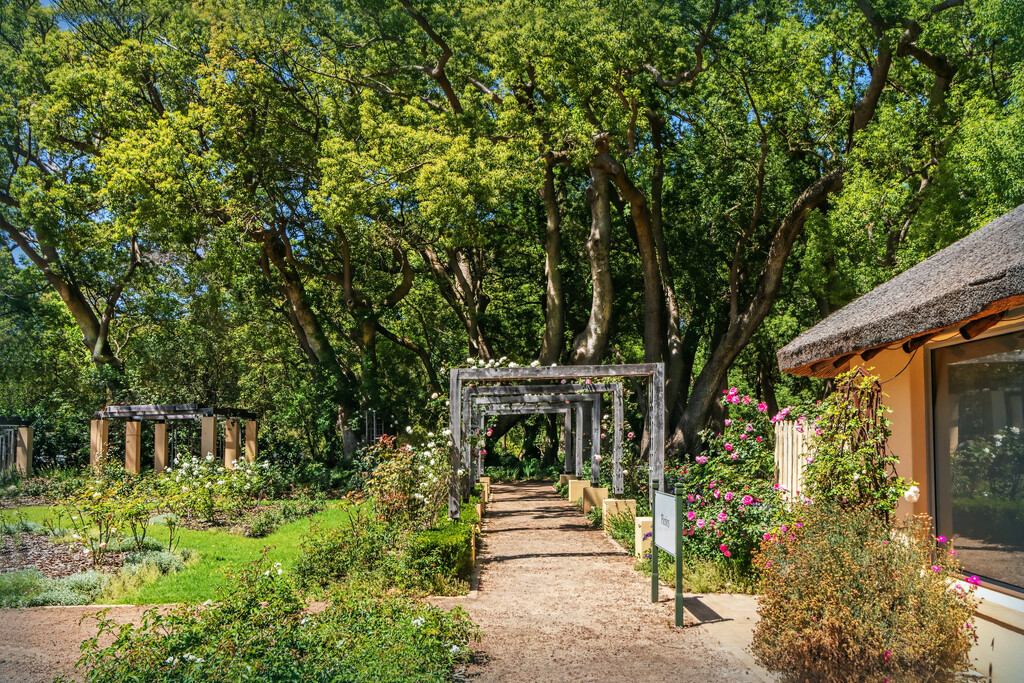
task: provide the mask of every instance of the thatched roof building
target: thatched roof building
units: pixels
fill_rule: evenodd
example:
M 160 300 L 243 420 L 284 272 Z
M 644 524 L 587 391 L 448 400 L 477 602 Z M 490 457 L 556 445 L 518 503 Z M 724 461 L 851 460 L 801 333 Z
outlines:
M 957 327 L 965 339 L 971 339 L 997 323 L 1009 309 L 1024 305 L 1024 209 L 1022 205 L 920 263 L 837 311 L 797 337 L 777 353 L 781 369 L 792 374 L 826 377 L 836 375 L 857 354 L 867 361 L 885 349 L 899 344 L 909 354 L 945 329 Z

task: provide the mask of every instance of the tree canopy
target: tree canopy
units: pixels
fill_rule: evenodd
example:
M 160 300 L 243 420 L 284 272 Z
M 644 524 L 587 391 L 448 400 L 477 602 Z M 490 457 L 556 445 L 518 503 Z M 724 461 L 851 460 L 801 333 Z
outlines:
M 669 449 L 692 452 L 724 385 L 736 383 L 771 405 L 820 391 L 811 381 L 780 376 L 773 351 L 811 323 L 1024 200 L 1024 11 L 1015 0 L 615 0 L 611 2 L 544 0 L 301 0 L 292 3 L 143 0 L 11 0 L 0 12 L 0 410 L 83 420 L 106 401 L 200 402 L 245 405 L 267 415 L 270 438 L 328 462 L 350 453 L 367 409 L 407 420 L 444 384 L 443 369 L 468 357 L 561 363 L 666 362 Z

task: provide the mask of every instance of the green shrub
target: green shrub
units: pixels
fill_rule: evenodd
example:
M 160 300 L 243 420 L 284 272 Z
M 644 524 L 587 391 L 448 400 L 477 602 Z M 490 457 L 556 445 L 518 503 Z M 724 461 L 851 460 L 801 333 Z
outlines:
M 185 566 L 185 561 L 180 555 L 164 550 L 147 550 L 130 553 L 124 560 L 124 565 L 140 565 L 146 563 L 152 564 L 158 568 L 161 574 L 167 574 L 183 570 Z
M 46 580 L 43 574 L 37 569 L 31 568 L 22 570 L 10 571 L 0 573 L 0 607 L 20 607 L 28 605 L 31 598 L 38 594 Z
M 610 536 L 621 546 L 630 552 L 631 554 L 635 552 L 635 519 L 631 514 L 625 513 L 610 516 L 608 522 L 608 531 Z
M 603 509 L 594 505 L 587 513 L 586 516 L 593 528 L 601 528 L 603 524 Z
M 471 549 L 475 539 L 472 527 L 464 523 L 452 522 L 437 528 L 425 530 L 413 535 L 405 554 L 407 566 L 418 579 L 420 586 L 434 592 L 450 592 L 453 582 L 459 579 L 468 580 L 472 571 L 472 556 Z
M 554 487 L 557 493 L 564 499 L 568 499 L 569 491 L 569 484 L 557 483 Z
M 695 593 L 747 593 L 752 594 L 756 592 L 756 581 L 735 563 L 718 560 L 703 559 L 696 557 L 684 558 L 682 570 L 684 591 Z M 675 587 L 675 570 L 674 557 L 659 549 L 659 583 L 672 587 Z M 649 551 L 635 568 L 649 577 L 652 571 Z
M 765 668 L 793 679 L 822 681 L 949 680 L 969 667 L 971 645 L 976 639 L 973 618 L 976 602 L 973 593 L 952 581 L 962 576 L 956 557 L 944 538 L 933 540 L 926 530 L 931 528 L 926 518 L 916 518 L 891 528 L 878 516 L 876 506 L 844 510 L 834 505 L 817 504 L 804 509 L 800 521 L 781 529 L 766 542 L 754 560 L 761 574 L 760 621 L 754 632 L 753 651 Z
M 90 570 L 66 577 L 55 579 L 44 579 L 40 582 L 38 591 L 28 597 L 24 604 L 28 606 L 35 606 L 58 605 L 64 606 L 89 604 L 102 594 L 110 580 L 110 576 L 95 570 Z
M 140 680 L 155 682 L 186 681 L 443 681 L 450 680 L 454 666 L 469 659 L 469 642 L 477 636 L 475 628 L 460 607 L 448 612 L 405 598 L 352 589 L 332 593 L 324 611 L 312 615 L 304 612 L 305 603 L 293 580 L 278 567 L 263 562 L 239 575 L 218 593 L 218 602 L 207 608 L 191 605 L 163 615 L 158 609 L 149 610 L 139 626 L 118 624 L 101 613 L 97 637 L 85 641 L 79 665 L 90 683 L 101 683 Z M 114 636 L 110 646 L 99 645 Z
M 400 544 L 402 533 L 395 527 L 354 509 L 348 519 L 337 527 L 325 530 L 315 524 L 300 542 L 300 553 L 295 569 L 299 586 L 306 588 L 326 588 L 334 583 L 347 578 L 389 576 L 395 573 L 387 570 L 395 564 L 395 555 Z

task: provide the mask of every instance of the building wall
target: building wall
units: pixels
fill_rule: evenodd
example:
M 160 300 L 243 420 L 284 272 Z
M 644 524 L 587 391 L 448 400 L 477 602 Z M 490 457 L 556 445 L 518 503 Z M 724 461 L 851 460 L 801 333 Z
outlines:
M 849 367 L 861 366 L 879 377 L 885 394 L 884 400 L 891 410 L 891 428 L 890 449 L 900 460 L 897 470 L 899 475 L 917 482 L 921 490 L 921 496 L 915 505 L 902 500 L 896 512 L 901 515 L 928 514 L 934 516 L 934 495 L 930 468 L 931 446 L 931 387 L 929 358 L 932 349 L 961 340 L 957 331 L 937 337 L 911 356 L 899 348 L 883 351 L 866 363 L 857 356 Z M 979 640 L 972 652 L 976 671 L 989 676 L 993 682 L 1022 680 L 1024 669 L 1024 595 L 982 586 L 977 592 L 983 601 L 977 614 Z M 1019 310 L 1007 316 L 1015 321 L 997 324 L 982 336 L 993 336 L 1021 328 Z

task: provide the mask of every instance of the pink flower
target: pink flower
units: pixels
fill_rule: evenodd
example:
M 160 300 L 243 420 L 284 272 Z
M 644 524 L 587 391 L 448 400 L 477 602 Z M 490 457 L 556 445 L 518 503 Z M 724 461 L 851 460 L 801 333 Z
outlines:
M 804 432 L 804 428 L 802 425 L 798 425 L 797 427 L 796 425 L 796 431 L 802 433 Z
M 727 514 L 723 511 L 717 515 L 718 522 L 724 522 L 728 518 Z
M 967 578 L 966 581 L 970 584 L 976 586 L 980 586 L 980 579 L 976 574 Z
M 719 489 L 715 489 L 713 492 L 713 496 L 716 500 L 717 499 L 720 497 L 720 491 Z
M 602 433 L 600 437 L 601 439 L 605 439 L 606 438 L 606 434 L 604 433 Z
M 634 438 L 634 433 L 631 431 L 627 433 L 627 438 L 631 438 L 630 439 Z
M 729 397 L 729 402 L 734 404 L 739 403 L 740 399 L 737 395 L 733 395 Z
M 693 503 L 694 501 L 694 495 L 692 494 L 688 494 L 687 497 L 688 502 Z
M 733 493 L 731 492 L 727 492 L 725 495 L 725 500 L 727 501 L 731 501 L 733 497 Z
M 726 452 L 732 452 L 733 448 L 732 444 L 727 442 L 724 445 Z
M 695 460 L 697 464 L 703 464 L 707 463 L 708 459 L 706 456 L 701 455 L 696 457 Z
M 741 498 L 741 503 L 744 505 L 750 505 L 754 502 L 754 498 L 752 496 L 748 495 L 744 495 L 742 499 Z
M 703 529 L 705 526 L 705 520 L 702 518 L 700 518 L 696 520 L 696 524 L 697 528 Z
M 732 420 L 730 419 L 726 419 L 724 422 L 725 426 L 727 426 L 727 427 L 732 425 Z
M 942 567 L 938 565 L 934 565 L 930 568 L 934 571 L 937 572 L 941 572 L 942 568 Z
M 951 550 L 950 549 L 949 554 L 953 556 L 957 556 L 958 554 L 955 550 Z
M 762 402 L 757 404 L 757 410 L 760 412 L 766 412 L 767 410 L 767 405 Z
M 589 379 L 586 379 L 585 383 L 588 385 L 592 384 L 592 380 L 588 378 Z
M 937 543 L 945 543 L 947 539 L 946 538 L 946 537 L 940 535 L 935 539 Z
M 731 552 L 728 550 L 724 550 L 723 553 L 725 557 L 731 557 Z
M 754 426 L 752 424 L 748 423 L 745 428 L 745 431 L 749 433 L 753 431 L 754 430 Z
M 746 439 L 748 435 L 746 434 L 741 434 L 740 436 L 740 440 L 744 440 Z
M 487 431 L 487 436 L 492 436 L 493 434 L 493 429 L 491 428 L 490 427 Z
M 744 396 L 742 399 L 742 403 L 746 405 L 750 404 L 751 400 L 749 396 Z
M 762 438 L 761 436 L 757 436 L 755 439 L 756 442 L 761 443 L 763 439 Z
M 487 453 L 486 449 L 481 449 L 480 452 L 481 455 L 486 455 Z
M 738 460 L 738 455 L 736 454 L 732 454 L 731 457 L 732 460 Z
M 689 521 L 693 521 L 696 517 L 696 515 L 694 511 L 689 511 L 687 514 L 687 518 Z
M 771 537 L 771 535 L 767 532 L 763 534 L 762 539 L 766 541 L 768 541 Z
M 602 456 L 600 455 L 595 455 L 594 458 L 597 462 L 601 462 L 602 460 Z
M 721 544 L 719 548 L 721 552 L 725 553 L 728 550 L 726 545 L 725 544 Z
M 738 390 L 736 387 L 732 387 L 728 392 L 730 396 L 734 396 L 738 394 Z
M 772 563 L 769 559 L 766 563 L 766 568 L 771 566 Z

